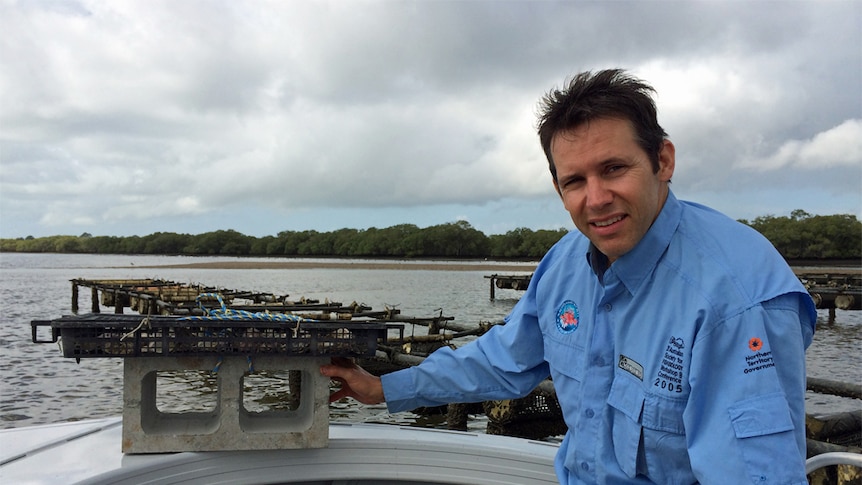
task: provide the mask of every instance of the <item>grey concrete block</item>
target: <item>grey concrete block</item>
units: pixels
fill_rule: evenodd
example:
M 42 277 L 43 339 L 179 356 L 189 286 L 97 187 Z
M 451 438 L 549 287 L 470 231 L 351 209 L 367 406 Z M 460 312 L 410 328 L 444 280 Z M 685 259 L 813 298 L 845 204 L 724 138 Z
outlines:
M 247 374 L 249 365 L 245 356 L 226 356 L 221 361 L 216 357 L 141 357 L 124 359 L 124 393 L 122 450 L 126 453 L 152 453 L 165 452 L 321 448 L 327 446 L 329 437 L 329 380 L 319 374 L 319 366 L 329 362 L 329 357 L 295 357 L 269 355 L 253 357 L 254 371 L 297 371 L 292 374 L 300 376 L 298 405 L 288 410 L 254 412 L 247 410 L 243 403 L 243 379 Z M 215 408 L 207 411 L 165 412 L 158 409 L 157 373 L 179 371 L 210 371 L 218 365 Z

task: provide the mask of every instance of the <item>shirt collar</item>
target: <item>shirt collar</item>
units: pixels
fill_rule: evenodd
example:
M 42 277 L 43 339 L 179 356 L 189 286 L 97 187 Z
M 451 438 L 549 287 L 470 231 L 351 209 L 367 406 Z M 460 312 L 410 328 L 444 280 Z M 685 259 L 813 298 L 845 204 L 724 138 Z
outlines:
M 610 268 L 614 272 L 630 293 L 634 294 L 643 282 L 652 272 L 667 248 L 679 224 L 682 214 L 682 206 L 669 189 L 667 198 L 658 216 L 642 239 L 632 250 L 618 258 Z M 607 257 L 603 254 L 591 243 L 586 255 L 588 263 L 602 284 L 604 279 L 604 274 L 609 268 Z

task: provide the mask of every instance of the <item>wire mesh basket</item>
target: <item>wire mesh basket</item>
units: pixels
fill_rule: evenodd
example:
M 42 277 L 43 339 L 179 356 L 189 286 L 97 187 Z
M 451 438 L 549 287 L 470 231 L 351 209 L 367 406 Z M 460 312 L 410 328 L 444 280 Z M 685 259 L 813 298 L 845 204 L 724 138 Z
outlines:
M 170 316 L 147 316 L 90 314 L 66 316 L 53 320 L 31 320 L 33 343 L 60 343 L 63 356 L 74 358 L 132 357 L 147 356 L 242 355 L 273 354 L 297 356 L 369 356 L 375 354 L 378 339 L 386 339 L 388 325 L 384 322 L 322 322 L 297 319 L 288 321 L 257 318 L 231 319 L 213 319 Z M 51 327 L 50 339 L 39 338 L 41 327 Z

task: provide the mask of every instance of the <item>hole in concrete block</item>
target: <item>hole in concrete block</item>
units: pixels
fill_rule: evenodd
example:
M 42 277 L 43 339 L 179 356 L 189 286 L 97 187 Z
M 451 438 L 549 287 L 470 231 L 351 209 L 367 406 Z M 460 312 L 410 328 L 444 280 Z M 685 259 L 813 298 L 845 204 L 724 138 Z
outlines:
M 171 371 L 160 371 L 156 373 L 156 407 L 159 412 L 166 413 L 214 412 L 218 403 L 218 378 L 209 370 L 173 370 Z
M 302 371 L 294 370 L 283 370 L 281 371 L 261 371 L 246 375 L 242 378 L 242 402 L 243 410 L 250 413 L 257 413 L 295 411 L 300 407 L 302 392 Z
M 283 434 L 281 446 L 292 447 L 287 444 L 290 440 L 300 440 L 296 443 L 308 441 L 309 437 L 298 438 L 299 433 L 303 435 L 311 430 L 315 423 L 315 411 L 321 412 L 315 399 L 315 377 L 306 370 L 263 370 L 243 376 L 241 384 L 242 395 L 239 413 L 239 427 L 246 433 Z M 328 410 L 324 402 L 323 411 Z

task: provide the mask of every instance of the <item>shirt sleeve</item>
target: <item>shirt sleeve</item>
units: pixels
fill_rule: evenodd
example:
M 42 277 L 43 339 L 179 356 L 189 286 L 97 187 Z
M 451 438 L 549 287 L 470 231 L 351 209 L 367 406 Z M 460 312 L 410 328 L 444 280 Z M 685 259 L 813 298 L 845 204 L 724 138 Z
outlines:
M 702 484 L 720 483 L 807 484 L 804 466 L 806 453 L 805 434 L 805 349 L 811 341 L 814 325 L 801 293 L 787 293 L 734 315 L 702 332 L 692 349 L 691 394 L 683 415 L 692 470 Z
M 394 412 L 409 410 L 422 406 L 429 406 L 460 402 L 476 402 L 494 399 L 508 399 L 524 396 L 549 375 L 549 368 L 543 357 L 543 341 L 534 310 L 534 291 L 531 286 L 510 314 L 505 325 L 496 326 L 483 336 L 458 349 L 440 348 L 419 365 L 382 376 L 383 389 L 389 411 Z

